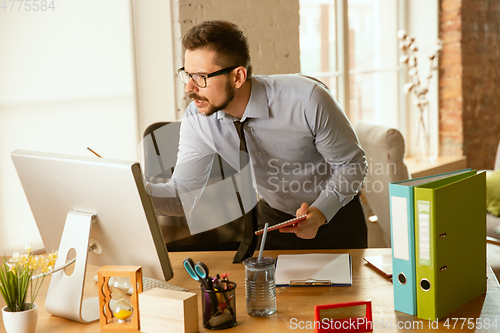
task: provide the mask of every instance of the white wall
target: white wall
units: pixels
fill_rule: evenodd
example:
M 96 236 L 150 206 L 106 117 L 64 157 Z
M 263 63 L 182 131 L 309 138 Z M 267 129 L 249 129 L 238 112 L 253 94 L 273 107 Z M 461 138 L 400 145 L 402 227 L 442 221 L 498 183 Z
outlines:
M 176 110 L 176 100 L 175 87 L 177 78 L 176 69 L 173 64 L 174 51 L 171 6 L 171 1 L 159 0 L 134 0 L 134 20 L 137 85 L 137 94 L 139 114 L 139 129 L 141 134 L 150 124 L 161 121 L 174 121 L 181 118 L 185 110 Z M 184 87 L 180 87 L 182 93 Z
M 27 11 L 23 5 L 18 12 L 19 3 L 15 4 L 13 10 L 0 11 L 0 253 L 8 254 L 13 251 L 21 250 L 26 243 L 31 243 L 36 250 L 43 247 L 33 218 L 20 183 L 10 158 L 10 153 L 16 149 L 36 150 L 89 156 L 86 147 L 90 147 L 105 157 L 130 160 L 137 160 L 138 131 L 134 81 L 131 12 L 131 2 L 122 0 L 99 1 L 95 0 L 55 0 L 55 10 Z

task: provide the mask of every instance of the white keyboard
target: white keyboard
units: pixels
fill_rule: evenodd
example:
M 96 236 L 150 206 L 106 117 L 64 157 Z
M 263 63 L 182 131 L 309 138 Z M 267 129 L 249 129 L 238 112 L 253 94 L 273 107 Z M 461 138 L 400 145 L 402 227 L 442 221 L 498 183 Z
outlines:
M 186 292 L 188 291 L 188 289 L 171 284 L 165 281 L 158 280 L 153 278 L 143 277 L 142 282 L 143 280 L 143 291 L 145 291 L 156 287 L 157 288 L 161 288 L 165 289 L 181 291 Z M 132 292 L 132 287 L 129 291 L 130 295 Z
M 189 291 L 188 290 L 188 289 L 171 284 L 165 281 L 159 280 L 152 278 L 144 277 L 142 278 L 143 284 L 143 291 L 145 291 L 154 288 L 160 288 L 185 292 Z M 133 291 L 133 288 L 130 288 L 126 294 L 131 295 Z M 93 279 L 96 284 L 98 278 L 96 274 Z

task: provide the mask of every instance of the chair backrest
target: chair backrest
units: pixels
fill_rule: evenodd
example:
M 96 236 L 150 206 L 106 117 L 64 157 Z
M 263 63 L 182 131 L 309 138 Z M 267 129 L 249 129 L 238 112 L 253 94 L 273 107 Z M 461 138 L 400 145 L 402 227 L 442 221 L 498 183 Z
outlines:
M 365 183 L 363 190 L 363 195 L 368 203 L 370 209 L 378 218 L 376 223 L 372 223 L 368 222 L 368 247 L 391 247 L 389 195 L 389 189 L 388 185 L 393 182 L 409 179 L 409 175 L 407 167 L 404 162 L 405 148 L 404 139 L 401 133 L 397 129 L 361 122 L 357 122 L 354 127 L 361 145 L 365 151 L 369 168 Z
M 155 182 L 166 181 L 172 176 L 173 170 L 177 160 L 177 156 L 179 140 L 180 122 L 158 122 L 152 124 L 145 129 L 143 136 L 143 144 L 142 146 L 144 159 L 143 164 L 143 171 L 146 178 L 149 181 L 156 177 L 157 178 Z
M 191 236 L 185 216 L 173 216 L 157 215 L 162 232 L 169 251 L 204 251 L 237 250 L 243 234 L 243 225 L 241 218 L 214 229 L 196 234 Z M 154 183 L 167 182 L 172 176 L 176 164 L 179 142 L 179 137 L 181 122 L 159 122 L 151 125 L 144 131 L 142 148 L 143 152 L 142 168 L 146 180 Z M 224 176 L 221 170 L 226 163 L 217 155 L 218 163 L 213 164 L 209 181 L 217 182 Z M 210 195 L 210 191 L 205 190 L 203 195 Z M 224 172 L 228 173 L 229 167 L 224 167 Z

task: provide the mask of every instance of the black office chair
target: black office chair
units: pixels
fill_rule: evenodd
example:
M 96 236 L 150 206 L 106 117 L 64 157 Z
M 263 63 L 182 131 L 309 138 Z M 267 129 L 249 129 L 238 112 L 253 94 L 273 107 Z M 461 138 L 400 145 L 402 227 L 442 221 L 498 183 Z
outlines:
M 190 234 L 185 216 L 169 216 L 157 214 L 158 219 L 167 247 L 169 251 L 213 251 L 238 250 L 244 227 L 242 217 L 217 228 L 193 235 Z M 180 122 L 158 122 L 151 125 L 143 132 L 143 151 L 144 159 L 142 167 L 146 181 L 154 183 L 160 183 L 169 181 L 176 165 L 179 142 Z M 229 176 L 228 171 L 232 169 L 217 155 L 213 164 L 208 184 L 219 181 Z M 208 218 L 211 212 L 206 212 Z M 210 195 L 209 192 L 202 195 Z

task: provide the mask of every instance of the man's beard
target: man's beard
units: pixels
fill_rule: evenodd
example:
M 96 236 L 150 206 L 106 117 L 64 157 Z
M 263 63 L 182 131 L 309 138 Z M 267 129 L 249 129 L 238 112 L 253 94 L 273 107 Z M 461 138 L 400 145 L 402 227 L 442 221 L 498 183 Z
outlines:
M 207 104 L 208 110 L 204 112 L 201 113 L 205 115 L 206 116 L 210 116 L 216 112 L 220 110 L 224 110 L 234 98 L 235 96 L 235 90 L 228 81 L 226 84 L 226 99 L 221 105 L 217 106 L 210 104 L 206 98 L 204 98 L 200 96 L 195 93 L 191 93 L 187 96 L 191 99 L 199 100 L 208 102 Z

